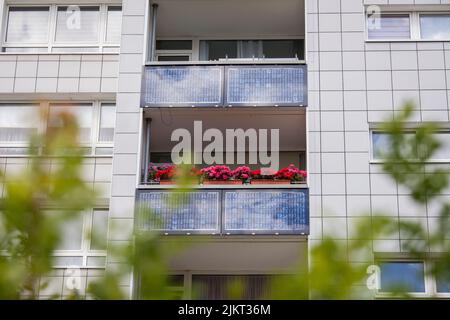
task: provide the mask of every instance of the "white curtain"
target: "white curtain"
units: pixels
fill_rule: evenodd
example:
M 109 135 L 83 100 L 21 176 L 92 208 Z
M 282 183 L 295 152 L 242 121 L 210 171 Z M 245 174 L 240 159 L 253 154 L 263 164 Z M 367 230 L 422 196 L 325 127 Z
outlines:
M 105 104 L 101 106 L 100 128 L 99 133 L 99 141 L 104 142 L 112 142 L 114 137 L 115 120 L 116 116 L 115 111 L 115 107 L 116 106 L 112 105 Z
M 263 58 L 263 42 L 260 40 L 240 40 L 242 41 L 238 41 L 238 45 L 237 46 L 238 50 L 237 54 L 238 58 Z
M 37 133 L 38 121 L 38 107 L 33 105 L 0 105 L 0 142 L 27 142 L 32 134 Z
M 26 7 L 11 7 L 9 10 L 7 32 L 6 37 L 6 41 L 10 43 L 45 43 L 48 41 L 49 11 L 49 7 L 38 7 L 34 8 Z
M 108 8 L 107 19 L 107 32 L 106 39 L 108 43 L 112 43 L 119 44 L 120 42 L 121 35 L 122 13 L 121 7 L 110 7 Z
M 55 41 L 61 43 L 68 43 L 66 42 L 75 43 L 97 43 L 99 40 L 99 7 L 81 7 L 80 11 L 72 10 L 71 7 L 58 7 L 57 20 Z

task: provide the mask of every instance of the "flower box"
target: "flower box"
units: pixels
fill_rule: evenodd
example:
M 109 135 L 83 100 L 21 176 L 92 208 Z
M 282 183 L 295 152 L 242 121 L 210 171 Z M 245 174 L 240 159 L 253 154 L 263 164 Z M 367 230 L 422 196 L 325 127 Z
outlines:
M 282 185 L 291 184 L 291 181 L 286 179 L 272 180 L 274 179 L 253 179 L 255 180 L 251 180 L 251 184 L 256 185 Z
M 174 180 L 160 180 L 160 183 L 158 184 L 163 185 L 175 185 L 176 183 L 176 181 Z
M 244 183 L 240 180 L 204 180 L 203 183 L 205 185 L 241 185 Z

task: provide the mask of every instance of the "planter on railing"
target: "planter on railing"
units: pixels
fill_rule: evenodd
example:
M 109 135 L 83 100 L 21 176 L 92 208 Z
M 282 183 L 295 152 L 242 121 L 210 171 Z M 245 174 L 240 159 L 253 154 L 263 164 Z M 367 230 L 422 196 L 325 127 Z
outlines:
M 204 180 L 203 183 L 203 185 L 241 185 L 244 183 L 240 180 Z
M 211 166 L 200 170 L 196 168 L 181 168 L 171 164 L 155 165 L 150 163 L 147 184 L 166 185 L 173 185 L 177 184 L 177 179 L 181 179 L 184 176 L 194 184 L 213 185 L 240 185 L 244 184 L 263 185 L 277 185 L 300 184 L 304 184 L 307 176 L 307 172 L 299 169 L 292 164 L 277 171 L 273 171 L 264 169 L 251 171 L 249 167 L 243 166 L 237 168 L 233 170 L 230 167 L 222 165 Z
M 159 183 L 161 185 L 175 185 L 178 183 L 174 180 L 160 180 Z
M 271 179 L 253 179 L 255 180 L 251 180 L 251 184 L 256 185 L 286 185 L 291 184 L 291 181 L 286 179 L 277 180 Z

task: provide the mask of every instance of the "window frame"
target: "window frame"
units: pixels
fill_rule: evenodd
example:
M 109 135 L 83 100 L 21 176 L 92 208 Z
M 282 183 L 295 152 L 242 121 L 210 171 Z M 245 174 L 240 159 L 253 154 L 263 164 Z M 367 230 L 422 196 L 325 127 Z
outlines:
M 437 292 L 437 281 L 429 272 L 431 265 L 436 259 L 424 260 L 419 259 L 403 258 L 381 258 L 376 260 L 376 265 L 379 266 L 383 263 L 422 263 L 424 268 L 424 284 L 425 292 L 408 292 L 407 294 L 414 298 L 450 298 L 450 293 L 441 293 Z M 377 299 L 396 298 L 396 296 L 389 292 L 381 291 L 381 287 L 379 290 L 376 290 L 375 298 Z M 381 273 L 380 274 L 380 282 L 381 280 Z
M 421 36 L 421 32 L 420 15 L 450 15 L 450 10 L 433 11 L 421 10 L 413 11 L 409 10 L 387 11 L 383 11 L 381 15 L 392 15 L 405 14 L 409 15 L 410 19 L 410 38 L 400 39 L 391 38 L 375 39 L 370 39 L 369 36 L 368 22 L 368 18 L 367 5 L 364 12 L 365 24 L 365 41 L 369 43 L 372 42 L 378 43 L 376 42 L 446 42 L 450 41 L 450 38 L 446 39 L 423 39 Z
M 82 227 L 82 235 L 81 250 L 55 250 L 52 255 L 53 258 L 67 257 L 71 257 L 82 258 L 82 265 L 76 267 L 86 269 L 94 269 L 103 268 L 107 265 L 105 260 L 105 265 L 88 266 L 88 259 L 94 257 L 100 257 L 106 259 L 107 255 L 107 250 L 91 250 L 92 237 L 91 233 L 93 225 L 93 216 L 96 211 L 106 211 L 108 216 L 106 239 L 108 239 L 109 229 L 109 209 L 105 208 L 94 208 L 94 209 L 78 213 L 82 215 L 83 222 Z M 56 261 L 52 268 L 65 268 L 73 266 L 75 267 L 74 265 L 57 264 Z
M 1 53 L 24 54 L 22 53 L 39 54 L 46 53 L 61 54 L 65 53 L 72 54 L 84 54 L 89 53 L 93 54 L 112 53 L 119 53 L 120 47 L 120 42 L 116 44 L 107 42 L 107 25 L 108 11 L 109 7 L 122 7 L 121 3 L 101 4 L 90 3 L 76 4 L 16 4 L 12 3 L 5 6 L 4 15 L 4 22 L 2 26 L 1 39 Z M 57 21 L 58 8 L 70 6 L 71 5 L 77 5 L 81 7 L 99 7 L 99 26 L 98 35 L 99 39 L 97 43 L 89 42 L 77 42 L 59 43 L 56 41 Z M 6 41 L 7 32 L 9 20 L 9 12 L 12 7 L 20 7 L 24 8 L 41 7 L 49 8 L 48 38 L 46 43 L 32 43 L 28 44 L 20 43 L 11 43 Z M 43 49 L 43 51 L 36 50 L 26 51 L 7 51 L 8 48 L 29 49 Z M 86 49 L 99 49 L 92 51 L 75 50 L 79 48 Z M 56 49 L 74 49 L 73 51 L 55 50 Z
M 382 133 L 388 134 L 387 132 L 380 129 L 375 128 L 371 128 L 369 134 L 369 141 L 370 153 L 369 151 L 370 161 L 369 159 L 370 164 L 381 164 L 386 162 L 385 160 L 381 159 L 377 159 L 374 157 L 374 153 L 373 134 L 384 134 Z M 447 159 L 430 159 L 425 163 L 434 164 L 449 164 L 450 162 L 450 157 Z M 445 128 L 442 128 L 433 134 L 450 134 L 450 127 L 449 129 Z M 415 133 L 416 129 L 415 128 L 411 128 L 404 131 L 404 133 Z M 412 162 L 416 159 L 411 159 Z
M 60 104 L 77 106 L 79 104 L 88 104 L 92 105 L 92 118 L 91 133 L 89 142 L 80 142 L 78 146 L 82 149 L 90 149 L 90 152 L 84 156 L 88 157 L 104 157 L 108 158 L 112 157 L 112 153 L 114 145 L 114 141 L 108 142 L 99 140 L 99 136 L 101 115 L 101 109 L 102 105 L 112 105 L 116 107 L 116 102 L 108 100 L 84 101 L 48 101 L 37 103 L 12 101 L 0 103 L 0 109 L 2 105 L 11 105 L 11 106 L 24 104 L 29 105 L 35 105 L 45 110 L 43 110 L 48 116 L 50 105 L 56 105 Z M 24 148 L 28 147 L 28 142 L 0 142 L 0 148 Z M 39 120 L 38 134 L 45 134 L 48 124 L 48 120 Z M 19 158 L 28 157 L 28 154 L 5 154 L 0 156 L 3 158 Z M 111 149 L 111 154 L 97 154 L 96 150 L 103 148 Z M 41 154 L 41 149 L 38 153 Z

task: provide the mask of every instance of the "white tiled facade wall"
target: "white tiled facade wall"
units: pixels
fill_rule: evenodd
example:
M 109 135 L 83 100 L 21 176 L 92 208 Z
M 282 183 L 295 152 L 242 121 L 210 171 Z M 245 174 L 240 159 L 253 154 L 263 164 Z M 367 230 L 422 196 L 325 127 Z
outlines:
M 29 55 L 3 54 L 0 59 L 0 93 L 112 93 L 116 94 L 117 88 L 118 54 L 92 55 L 65 55 L 51 54 Z
M 131 241 L 134 224 L 134 217 L 135 195 L 138 178 L 138 173 L 141 113 L 140 102 L 142 67 L 144 62 L 145 46 L 146 13 L 148 1 L 144 0 L 123 0 L 122 5 L 123 12 L 121 50 L 119 68 L 119 78 L 117 98 L 117 110 L 115 140 L 110 208 L 109 243 L 113 245 L 126 245 Z M 130 279 L 123 279 L 122 286 L 123 291 L 132 295 L 131 277 Z M 114 268 L 123 261 L 117 261 L 112 257 L 108 255 L 107 268 Z
M 449 124 L 450 60 L 450 43 L 443 42 L 365 42 L 364 4 L 400 4 L 411 5 L 434 4 L 450 4 L 448 0 L 397 1 L 331 0 L 308 0 L 307 5 L 307 48 L 309 75 L 309 152 L 311 225 L 310 246 L 320 241 L 323 236 L 330 236 L 345 244 L 351 243 L 355 224 L 363 217 L 382 213 L 401 221 L 417 221 L 430 230 L 435 225 L 437 213 L 433 203 L 420 207 L 411 202 L 407 192 L 382 172 L 381 164 L 370 164 L 369 124 L 384 121 L 391 118 L 406 99 L 412 99 L 418 107 L 413 120 L 417 122 L 434 120 Z M 398 232 L 372 243 L 374 253 L 402 253 L 404 237 Z M 372 256 L 352 256 L 347 257 L 352 262 L 372 261 Z M 441 197 L 449 197 L 450 190 L 446 190 Z M 432 253 L 436 248 L 428 248 Z

